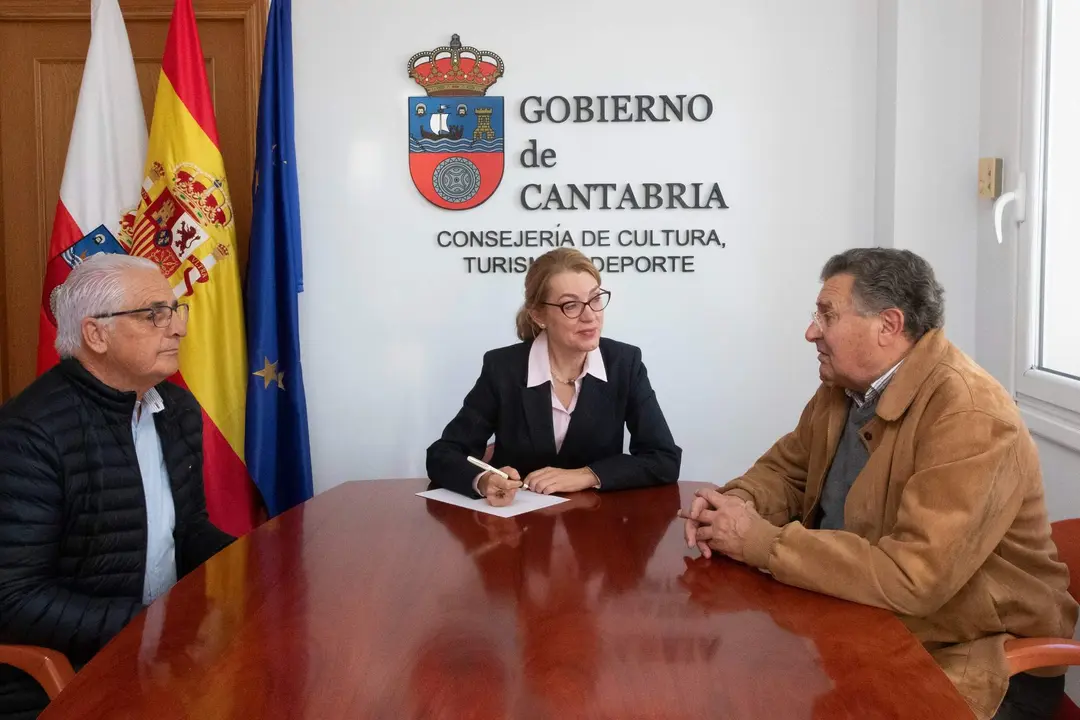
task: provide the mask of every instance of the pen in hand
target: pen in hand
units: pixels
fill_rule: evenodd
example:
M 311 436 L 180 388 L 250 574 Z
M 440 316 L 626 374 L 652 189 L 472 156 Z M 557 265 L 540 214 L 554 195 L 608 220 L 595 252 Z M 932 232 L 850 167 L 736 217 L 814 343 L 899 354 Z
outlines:
M 467 461 L 479 468 L 497 475 L 509 481 L 509 476 L 504 472 L 498 469 L 497 469 L 485 462 L 472 456 L 467 456 Z M 529 489 L 527 485 L 522 481 L 522 487 L 525 491 Z

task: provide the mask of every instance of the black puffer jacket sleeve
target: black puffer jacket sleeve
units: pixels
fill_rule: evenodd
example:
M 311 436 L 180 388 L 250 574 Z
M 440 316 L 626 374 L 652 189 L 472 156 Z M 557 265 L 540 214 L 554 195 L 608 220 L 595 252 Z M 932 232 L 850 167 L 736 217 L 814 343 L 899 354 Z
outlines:
M 202 488 L 197 488 L 193 501 L 194 511 L 189 518 L 186 518 L 181 543 L 180 555 L 183 559 L 183 567 L 178 570 L 185 575 L 192 571 L 233 542 L 235 538 L 219 529 L 210 522 L 206 508 Z
M 210 522 L 203 483 L 203 412 L 192 393 L 169 383 L 163 383 L 157 387 L 165 399 L 168 412 L 159 414 L 156 418 L 158 431 L 163 440 L 163 449 L 167 465 L 174 476 L 181 479 L 174 491 L 174 500 L 177 510 L 177 562 L 179 578 L 187 575 L 234 541 L 234 537 L 224 532 Z
M 142 610 L 141 602 L 135 599 L 94 597 L 69 590 L 59 579 L 58 567 L 60 542 L 64 520 L 64 504 L 60 458 L 53 442 L 41 428 L 30 421 L 9 417 L 0 418 L 0 642 L 47 646 L 64 652 L 74 662 L 89 658 Z

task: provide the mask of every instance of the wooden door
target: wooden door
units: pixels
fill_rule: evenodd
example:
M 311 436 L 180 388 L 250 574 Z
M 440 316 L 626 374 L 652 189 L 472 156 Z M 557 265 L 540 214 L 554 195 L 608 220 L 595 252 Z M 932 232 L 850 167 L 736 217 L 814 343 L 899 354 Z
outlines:
M 20 392 L 35 376 L 39 305 L 50 236 L 90 34 L 90 0 L 0 0 L 0 401 Z M 269 0 L 193 0 L 236 218 L 239 259 L 244 268 L 249 230 L 256 119 L 262 51 Z M 149 131 L 163 50 L 174 0 L 120 0 L 133 52 Z

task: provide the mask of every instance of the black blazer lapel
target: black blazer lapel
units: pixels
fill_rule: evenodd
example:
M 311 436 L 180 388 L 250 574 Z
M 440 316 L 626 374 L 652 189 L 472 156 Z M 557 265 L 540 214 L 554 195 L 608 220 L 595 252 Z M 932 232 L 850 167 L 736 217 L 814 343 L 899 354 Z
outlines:
M 530 439 L 536 455 L 544 457 L 551 457 L 555 455 L 554 431 L 552 418 L 551 395 L 550 383 L 544 383 L 538 386 L 525 387 L 522 391 L 524 413 L 528 424 Z
M 615 403 L 611 384 L 586 374 L 582 380 L 582 384 L 578 399 L 568 427 L 566 436 L 559 455 L 565 457 L 572 457 L 580 450 L 586 454 L 595 451 L 598 444 L 605 442 L 611 435 L 612 424 L 616 423 L 621 427 L 621 419 L 615 417 Z

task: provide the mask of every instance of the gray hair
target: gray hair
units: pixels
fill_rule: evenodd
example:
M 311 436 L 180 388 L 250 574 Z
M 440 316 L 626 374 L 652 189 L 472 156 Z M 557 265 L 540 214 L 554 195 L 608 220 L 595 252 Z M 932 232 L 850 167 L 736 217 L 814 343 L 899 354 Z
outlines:
M 913 341 L 917 341 L 930 330 L 943 327 L 944 321 L 944 288 L 937 282 L 932 268 L 926 260 L 911 251 L 876 247 L 851 249 L 834 256 L 827 261 L 821 273 L 821 280 L 825 281 L 839 274 L 851 274 L 854 279 L 852 294 L 857 311 L 864 315 L 876 314 L 895 307 L 903 312 L 905 334 Z
M 82 345 L 82 321 L 87 317 L 121 311 L 125 290 L 124 274 L 131 270 L 159 270 L 158 266 L 146 258 L 114 253 L 99 253 L 91 256 L 74 267 L 66 280 L 51 293 L 50 306 L 57 323 L 56 349 L 61 358 L 73 357 Z

